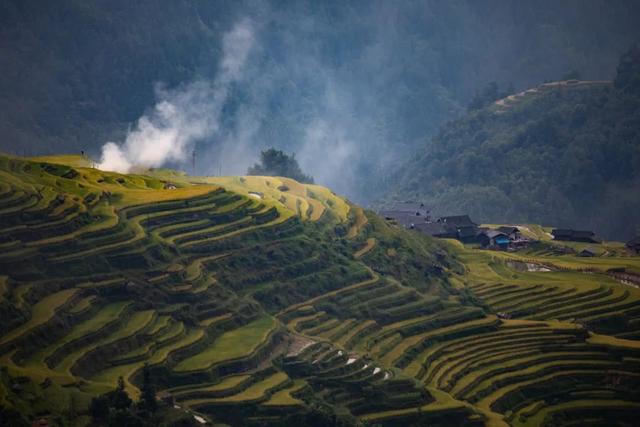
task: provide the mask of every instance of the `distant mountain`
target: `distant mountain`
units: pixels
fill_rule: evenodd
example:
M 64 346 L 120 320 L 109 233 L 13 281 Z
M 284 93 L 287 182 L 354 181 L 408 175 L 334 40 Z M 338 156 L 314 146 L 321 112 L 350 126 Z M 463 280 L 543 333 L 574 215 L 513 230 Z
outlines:
M 436 137 L 426 143 L 418 156 L 404 166 L 396 177 L 395 198 L 414 198 L 425 202 L 438 212 L 452 214 L 469 213 L 477 220 L 486 222 L 525 221 L 593 229 L 604 237 L 621 239 L 633 236 L 640 226 L 640 124 L 640 51 L 635 48 L 622 57 L 615 82 L 570 80 L 544 84 L 496 101 L 444 126 Z
M 221 162 L 224 174 L 242 174 L 257 158 L 261 150 L 272 146 L 296 154 L 301 167 L 319 183 L 361 202 L 377 197 L 383 181 L 446 121 L 461 116 L 472 96 L 490 81 L 521 90 L 538 82 L 557 79 L 570 70 L 578 70 L 585 79 L 613 78 L 616 58 L 640 35 L 640 3 L 634 0 L 607 1 L 603 0 L 529 1 L 473 0 L 394 2 L 384 1 L 265 1 L 239 0 L 162 2 L 157 0 L 78 1 L 4 0 L 0 6 L 0 151 L 22 155 L 52 154 L 82 150 L 97 157 L 105 141 L 121 141 L 128 128 L 155 104 L 156 82 L 171 88 L 199 79 L 214 80 L 223 49 L 222 36 L 239 20 L 248 18 L 252 24 L 255 45 L 246 64 L 244 80 L 230 88 L 217 135 L 198 142 L 199 164 L 210 166 L 199 173 L 211 173 Z

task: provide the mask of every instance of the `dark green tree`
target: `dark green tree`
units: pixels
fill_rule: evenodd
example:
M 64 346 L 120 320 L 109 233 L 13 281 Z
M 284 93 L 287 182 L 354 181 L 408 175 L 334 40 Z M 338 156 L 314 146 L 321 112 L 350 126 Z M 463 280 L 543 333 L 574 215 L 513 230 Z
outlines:
M 143 381 L 141 393 L 141 399 L 139 405 L 144 411 L 150 414 L 155 413 L 157 409 L 156 391 L 151 376 L 148 364 L 145 364 L 143 371 Z
M 304 174 L 295 158 L 295 154 L 289 155 L 283 151 L 271 148 L 261 152 L 260 162 L 249 168 L 247 172 L 248 175 L 281 176 L 291 178 L 303 183 L 313 183 L 313 177 Z
M 89 410 L 91 416 L 94 421 L 104 421 L 108 419 L 110 410 L 109 405 L 109 399 L 104 395 L 103 395 L 92 398 Z
M 110 399 L 113 407 L 116 409 L 121 410 L 128 409 L 132 404 L 132 400 L 128 395 L 125 389 L 124 381 L 122 375 L 118 379 L 117 387 L 115 391 L 111 393 Z

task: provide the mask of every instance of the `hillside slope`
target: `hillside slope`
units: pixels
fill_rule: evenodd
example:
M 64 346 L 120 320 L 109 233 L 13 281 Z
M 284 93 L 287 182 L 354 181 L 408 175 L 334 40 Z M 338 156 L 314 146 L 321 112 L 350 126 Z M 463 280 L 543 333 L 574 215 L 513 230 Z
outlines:
M 561 425 L 566 419 L 624 425 L 639 408 L 640 290 L 612 279 L 609 270 L 640 272 L 640 258 L 619 252 L 591 261 L 536 248 L 525 254 L 493 254 L 422 236 L 393 226 L 319 186 L 305 185 L 279 177 L 191 177 L 170 171 L 151 171 L 146 175 L 123 175 L 90 169 L 79 156 L 62 156 L 33 159 L 0 156 L 0 420 L 19 424 L 40 416 L 78 426 L 99 424 L 91 398 L 116 388 L 119 382 L 137 401 L 147 372 L 163 400 L 174 402 L 164 410 L 233 425 L 423 425 L 450 426 Z M 521 273 L 513 264 L 533 259 L 558 270 L 545 273 Z
M 598 234 L 611 239 L 630 240 L 640 227 L 640 218 L 635 214 L 640 208 L 640 94 L 637 84 L 640 56 L 635 50 L 623 58 L 616 82 L 567 81 L 545 84 L 501 100 L 444 126 L 440 133 L 424 147 L 418 156 L 401 169 L 395 196 L 402 198 L 419 198 L 439 212 L 448 214 L 471 213 L 475 219 L 484 222 L 531 222 L 560 226 L 594 229 Z
M 121 175 L 87 168 L 84 159 L 73 155 L 33 159 L 0 157 L 0 282 L 0 359 L 4 369 L 1 410 L 16 409 L 28 417 L 50 413 L 86 425 L 89 398 L 113 389 L 121 376 L 128 392 L 137 398 L 143 369 L 146 364 L 162 393 L 173 396 L 180 407 L 234 423 L 244 423 L 252 416 L 257 424 L 317 412 L 318 405 L 334 413 L 321 387 L 339 390 L 353 402 L 345 414 L 363 416 L 379 408 L 360 404 L 363 394 L 399 393 L 383 407 L 390 409 L 417 407 L 434 400 L 429 393 L 407 377 L 384 369 L 372 362 L 354 364 L 362 389 L 356 391 L 338 379 L 323 386 L 306 372 L 283 366 L 282 358 L 315 341 L 326 351 L 344 348 L 326 337 L 310 339 L 304 333 L 321 333 L 310 320 L 296 322 L 297 330 L 282 320 L 321 306 L 315 325 L 326 322 L 339 327 L 337 319 L 348 315 L 350 324 L 389 322 L 407 317 L 400 310 L 405 304 L 412 314 L 418 301 L 426 301 L 420 312 L 453 309 L 478 317 L 482 310 L 461 305 L 447 288 L 447 271 L 451 261 L 443 248 L 380 223 L 370 223 L 363 211 L 324 188 L 275 177 L 192 178 L 165 170 L 151 175 Z M 359 306 L 356 299 L 341 308 L 333 301 L 358 292 L 386 292 L 399 294 L 395 306 Z M 353 255 L 367 238 L 376 238 L 376 271 Z M 33 402 L 25 404 L 15 395 L 11 378 L 28 377 L 40 392 L 21 396 Z M 399 269 L 394 260 L 407 260 L 419 254 L 419 260 Z M 243 411 L 219 412 L 240 405 Z M 288 395 L 295 392 L 305 396 L 304 401 Z M 36 395 L 42 394 L 38 405 L 33 404 Z M 462 410 L 463 418 L 471 412 Z

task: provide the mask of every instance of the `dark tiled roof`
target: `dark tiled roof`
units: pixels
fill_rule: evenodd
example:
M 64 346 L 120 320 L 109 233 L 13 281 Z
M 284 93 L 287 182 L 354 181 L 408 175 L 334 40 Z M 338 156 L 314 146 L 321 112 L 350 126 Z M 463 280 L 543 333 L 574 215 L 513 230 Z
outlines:
M 508 235 L 501 231 L 497 230 L 487 230 L 481 233 L 487 236 L 489 238 L 495 238 L 501 236 L 508 238 Z
M 640 247 L 640 237 L 637 237 L 627 242 L 626 245 L 628 247 Z
M 417 212 L 412 211 L 394 210 L 383 210 L 378 213 L 382 216 L 394 218 L 408 216 L 417 217 L 419 218 L 424 216 L 422 214 L 418 215 Z
M 458 230 L 458 237 L 461 238 L 473 237 L 477 236 L 478 232 L 478 231 L 477 227 L 473 226 L 466 226 L 464 227 L 460 227 Z
M 413 202 L 395 202 L 390 209 L 391 210 L 402 211 L 423 211 L 427 209 L 423 203 Z
M 430 223 L 422 222 L 424 223 L 419 223 L 415 225 L 415 229 L 421 232 L 429 235 L 434 236 L 446 235 L 451 234 L 451 231 L 446 229 L 442 224 L 438 223 Z
M 560 229 L 554 229 L 551 233 L 555 236 L 567 236 L 583 238 L 590 238 L 595 236 L 594 232 L 587 230 Z
M 508 235 L 514 233 L 519 232 L 519 229 L 516 227 L 506 226 L 502 226 L 497 228 L 497 230 Z
M 591 238 L 595 236 L 595 233 L 591 231 L 583 230 L 574 230 L 573 233 L 573 237 L 584 238 Z
M 441 222 L 449 225 L 453 225 L 457 227 L 478 226 L 470 218 L 468 215 L 460 215 L 456 216 L 450 216 L 442 217 L 438 220 Z
M 555 229 L 551 231 L 555 239 L 560 240 L 587 241 L 596 242 L 601 241 L 596 237 L 594 232 L 587 230 L 558 229 Z
M 400 224 L 405 226 L 409 226 L 412 224 L 424 223 L 426 221 L 426 217 L 421 215 L 417 215 L 414 213 L 405 212 L 401 211 L 381 211 L 379 214 L 385 218 L 391 218 L 395 220 Z

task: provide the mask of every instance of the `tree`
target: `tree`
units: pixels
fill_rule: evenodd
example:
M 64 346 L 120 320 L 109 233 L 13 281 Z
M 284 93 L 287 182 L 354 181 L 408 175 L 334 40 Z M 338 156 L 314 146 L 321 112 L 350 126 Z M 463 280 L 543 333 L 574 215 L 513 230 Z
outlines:
M 132 402 L 125 389 L 124 381 L 122 375 L 118 379 L 117 387 L 115 391 L 111 392 L 110 398 L 112 405 L 115 409 L 122 410 L 127 409 L 131 406 Z
M 109 401 L 107 397 L 103 395 L 96 397 L 92 398 L 90 406 L 90 413 L 91 417 L 95 420 L 107 420 L 109 416 L 110 409 L 109 408 Z
M 143 425 L 142 421 L 135 412 L 136 407 L 133 404 L 125 389 L 124 379 L 120 376 L 115 389 L 92 399 L 89 410 L 92 417 L 93 425 L 104 425 L 118 427 L 135 427 Z
M 152 381 L 148 364 L 145 364 L 143 370 L 143 381 L 141 393 L 141 399 L 139 405 L 145 412 L 150 413 L 155 413 L 157 409 L 156 393 L 154 385 Z
M 313 183 L 313 177 L 304 174 L 301 169 L 296 159 L 294 154 L 289 155 L 282 151 L 271 148 L 261 152 L 261 157 L 260 162 L 249 168 L 247 172 L 248 175 L 282 176 L 291 178 L 303 183 Z

